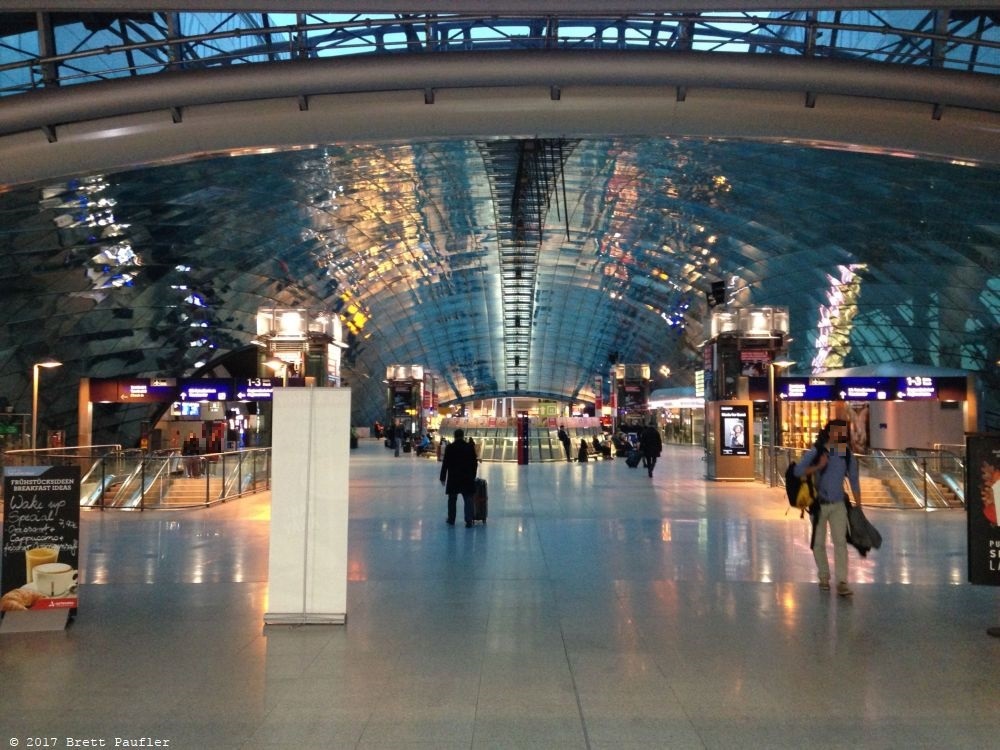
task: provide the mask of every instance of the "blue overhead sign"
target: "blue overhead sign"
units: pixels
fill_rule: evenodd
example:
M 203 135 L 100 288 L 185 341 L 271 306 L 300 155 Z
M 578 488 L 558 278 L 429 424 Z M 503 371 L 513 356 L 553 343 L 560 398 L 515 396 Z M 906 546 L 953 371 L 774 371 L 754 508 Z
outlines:
M 269 378 L 248 378 L 246 379 L 240 379 L 235 381 L 235 400 L 244 401 L 269 401 L 273 399 L 273 393 L 275 385 L 280 384 L 280 381 L 276 382 Z
M 963 377 L 946 376 L 942 377 L 924 376 L 823 377 L 789 376 L 775 379 L 775 395 L 779 401 L 901 401 L 920 400 L 963 401 L 967 400 L 967 380 Z M 749 389 L 752 399 L 761 400 L 768 398 L 768 384 L 766 378 L 750 377 Z
M 178 396 L 181 401 L 226 401 L 234 399 L 233 381 L 229 379 L 182 379 L 179 384 L 179 392 Z
M 833 380 L 820 378 L 792 377 L 779 379 L 777 386 L 777 395 L 779 399 L 790 401 L 826 401 L 833 400 Z
M 895 398 L 894 394 L 895 378 L 853 377 L 837 378 L 836 396 L 838 400 L 853 401 L 890 400 Z

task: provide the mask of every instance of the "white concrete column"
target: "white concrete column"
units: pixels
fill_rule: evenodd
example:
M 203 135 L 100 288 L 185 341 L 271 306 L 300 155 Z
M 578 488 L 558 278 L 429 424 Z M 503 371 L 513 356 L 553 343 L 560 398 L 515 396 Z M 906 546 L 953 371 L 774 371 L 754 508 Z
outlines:
M 274 391 L 272 437 L 272 491 L 268 599 L 265 624 L 344 624 L 346 617 L 350 390 L 343 388 L 279 388 Z

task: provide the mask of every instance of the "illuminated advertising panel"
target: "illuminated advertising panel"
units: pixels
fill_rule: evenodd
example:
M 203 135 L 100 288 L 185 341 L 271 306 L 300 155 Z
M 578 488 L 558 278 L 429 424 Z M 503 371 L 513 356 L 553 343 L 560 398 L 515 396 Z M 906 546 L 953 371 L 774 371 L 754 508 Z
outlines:
M 1000 507 L 1000 436 L 987 435 L 969 435 L 966 439 L 966 467 L 965 488 L 968 547 L 967 551 L 969 583 L 979 585 L 1000 585 L 1000 517 L 997 512 Z
M 747 437 L 749 433 L 748 428 L 748 408 L 744 405 L 720 405 L 720 414 L 721 456 L 749 456 L 749 451 Z

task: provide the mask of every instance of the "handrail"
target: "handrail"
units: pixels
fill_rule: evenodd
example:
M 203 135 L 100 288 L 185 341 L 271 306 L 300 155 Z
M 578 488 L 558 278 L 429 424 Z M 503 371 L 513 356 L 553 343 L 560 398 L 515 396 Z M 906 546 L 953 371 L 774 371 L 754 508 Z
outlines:
M 75 39 L 73 52 L 40 56 L 34 47 L 17 48 L 18 37 L 0 37 L 0 51 L 19 58 L 0 64 L 0 98 L 41 89 L 128 76 L 325 57 L 537 49 L 594 49 L 692 51 L 722 54 L 735 52 L 793 57 L 840 58 L 996 75 L 1000 73 L 995 54 L 979 54 L 1000 49 L 1000 42 L 991 38 L 992 22 L 980 27 L 961 16 L 944 16 L 946 23 L 935 26 L 933 14 L 902 11 L 881 14 L 882 25 L 873 24 L 870 12 L 863 23 L 848 23 L 831 10 L 813 13 L 797 11 L 596 14 L 592 13 L 525 13 L 513 15 L 461 14 L 416 14 L 405 18 L 358 14 L 330 19 L 313 14 L 301 14 L 295 24 L 265 26 L 260 14 L 185 13 L 172 14 L 190 21 L 190 26 L 224 29 L 207 33 L 176 34 L 181 24 L 168 24 L 163 13 L 154 22 L 121 24 L 121 35 L 141 25 L 137 40 L 124 38 L 117 44 L 109 43 L 110 30 Z M 868 46 L 851 46 L 851 40 L 878 37 Z M 893 26 L 888 19 L 910 22 L 914 27 Z M 256 44 L 239 46 L 252 39 Z
M 116 445 L 114 450 L 95 456 L 86 452 L 87 446 L 55 451 L 34 451 L 37 455 L 30 458 L 31 462 L 62 463 L 72 451 L 71 459 L 93 461 L 81 481 L 81 507 L 102 510 L 160 510 L 205 507 L 245 495 L 270 489 L 270 448 L 253 448 L 197 456 L 199 461 L 211 467 L 218 466 L 221 477 L 217 494 L 212 495 L 217 477 L 213 471 L 206 471 L 202 498 L 193 503 L 165 503 L 175 480 L 171 471 L 178 458 L 176 450 L 150 454 L 137 449 L 123 450 Z M 107 499 L 106 492 L 117 484 L 114 495 Z
M 871 463 L 876 462 L 887 465 L 890 473 L 896 477 L 916 503 L 917 507 L 923 510 L 937 510 L 955 508 L 954 504 L 950 503 L 935 481 L 935 472 L 927 469 L 926 460 L 916 455 L 915 448 L 896 453 L 875 448 L 870 454 L 853 454 L 858 461 L 859 472 L 866 471 L 871 473 L 861 474 L 862 478 L 878 479 L 878 468 Z M 778 472 L 778 480 L 783 484 L 784 470 L 792 460 L 798 460 L 807 450 L 784 446 L 779 448 L 778 455 L 784 458 L 784 464 Z M 964 493 L 956 484 L 955 479 L 941 470 L 936 473 L 941 479 L 964 505 Z M 936 451 L 953 459 L 961 466 L 961 459 L 947 451 Z M 905 505 L 898 505 L 899 509 L 905 509 Z M 906 466 L 910 467 L 908 472 Z
M 47 456 L 59 456 L 69 458 L 92 457 L 95 451 L 108 448 L 108 452 L 123 452 L 122 444 L 115 444 L 104 444 L 89 446 L 67 446 L 58 448 L 14 449 L 4 451 L 4 456 L 20 457 L 27 454 Z

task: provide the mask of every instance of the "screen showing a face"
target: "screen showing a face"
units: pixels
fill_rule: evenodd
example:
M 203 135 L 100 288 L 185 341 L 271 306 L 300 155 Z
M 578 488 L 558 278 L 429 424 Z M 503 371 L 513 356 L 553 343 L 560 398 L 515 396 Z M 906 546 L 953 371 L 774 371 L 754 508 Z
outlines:
M 748 411 L 746 406 L 724 405 L 720 407 L 721 455 L 728 456 L 749 456 L 748 433 Z

